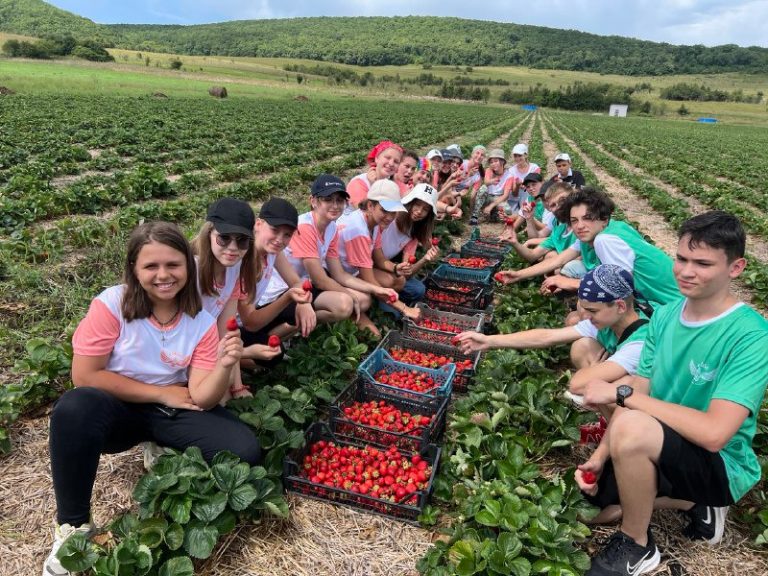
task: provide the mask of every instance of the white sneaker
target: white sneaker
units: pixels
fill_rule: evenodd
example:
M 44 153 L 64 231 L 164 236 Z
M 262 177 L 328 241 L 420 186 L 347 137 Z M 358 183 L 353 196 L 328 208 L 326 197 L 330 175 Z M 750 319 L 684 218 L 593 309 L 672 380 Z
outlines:
M 76 533 L 82 533 L 90 536 L 93 529 L 92 525 L 87 523 L 76 528 L 67 523 L 56 527 L 54 541 L 51 551 L 44 563 L 42 571 L 42 576 L 71 576 L 70 572 L 62 567 L 56 555 L 63 543 L 71 536 Z
M 160 457 L 166 454 L 172 453 L 172 449 L 168 449 L 150 441 L 142 443 L 143 451 L 143 459 L 145 470 L 150 471 L 154 466 Z

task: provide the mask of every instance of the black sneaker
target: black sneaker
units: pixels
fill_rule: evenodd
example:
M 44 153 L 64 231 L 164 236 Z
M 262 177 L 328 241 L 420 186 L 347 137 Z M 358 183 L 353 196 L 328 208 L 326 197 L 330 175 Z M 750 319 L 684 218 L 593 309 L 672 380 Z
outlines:
M 592 566 L 585 576 L 638 576 L 654 570 L 660 564 L 660 554 L 649 529 L 648 534 L 648 542 L 647 546 L 641 546 L 623 532 L 619 531 L 612 535 L 609 541 L 600 553 L 592 559 Z
M 474 216 L 472 216 L 469 221 L 469 225 L 472 226 L 476 226 L 478 223 L 478 218 Z
M 711 545 L 716 545 L 722 540 L 725 524 L 725 519 L 728 511 L 728 507 L 717 507 L 695 504 L 691 509 L 686 512 L 691 521 L 683 531 L 684 535 L 693 540 L 704 540 Z

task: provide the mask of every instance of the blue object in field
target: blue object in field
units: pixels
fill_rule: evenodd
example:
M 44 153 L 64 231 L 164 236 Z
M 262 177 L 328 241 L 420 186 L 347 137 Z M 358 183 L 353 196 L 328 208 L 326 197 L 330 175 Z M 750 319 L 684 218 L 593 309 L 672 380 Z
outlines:
M 529 104 L 527 105 L 523 105 L 520 107 L 524 110 L 529 111 L 535 111 L 537 110 L 537 106 L 535 105 Z
M 696 119 L 700 123 L 716 123 L 719 121 L 715 118 L 703 117 Z

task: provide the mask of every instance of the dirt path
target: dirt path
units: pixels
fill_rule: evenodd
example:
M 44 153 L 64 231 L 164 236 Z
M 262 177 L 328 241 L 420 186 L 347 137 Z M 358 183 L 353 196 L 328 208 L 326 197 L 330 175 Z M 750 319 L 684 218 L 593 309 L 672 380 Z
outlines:
M 657 178 L 638 167 L 623 159 L 613 155 L 597 142 L 589 140 L 589 142 L 607 156 L 613 160 L 621 164 L 622 167 L 633 174 L 643 178 L 655 186 L 665 191 L 669 196 L 682 201 L 687 204 L 692 215 L 696 215 L 713 210 L 695 197 L 685 195 L 681 190 Z M 750 253 L 760 261 L 757 265 L 765 265 L 768 261 L 768 242 L 751 234 L 747 234 L 747 248 Z M 708 186 L 701 184 L 703 188 L 711 190 Z

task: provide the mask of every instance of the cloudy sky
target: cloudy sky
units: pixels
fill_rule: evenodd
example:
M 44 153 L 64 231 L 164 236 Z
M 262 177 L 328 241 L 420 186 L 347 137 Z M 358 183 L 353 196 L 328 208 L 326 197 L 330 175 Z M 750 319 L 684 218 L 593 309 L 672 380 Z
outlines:
M 244 19 L 285 18 L 304 16 L 356 16 L 433 15 L 492 20 L 579 30 L 604 35 L 616 35 L 677 44 L 701 44 L 710 46 L 723 44 L 754 45 L 768 47 L 768 0 L 541 0 L 525 3 L 516 10 L 518 3 L 507 0 L 445 0 L 415 4 L 412 0 L 365 0 L 353 2 L 337 0 L 135 0 L 128 2 L 109 0 L 48 0 L 51 4 L 101 23 L 194 24 Z

